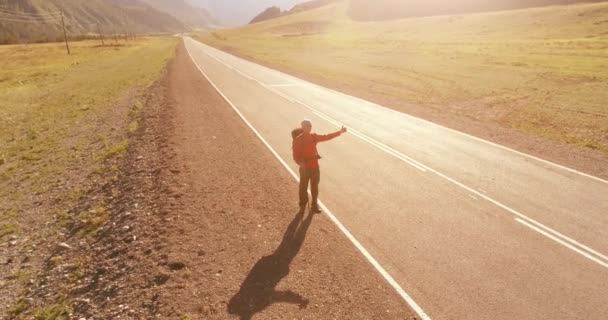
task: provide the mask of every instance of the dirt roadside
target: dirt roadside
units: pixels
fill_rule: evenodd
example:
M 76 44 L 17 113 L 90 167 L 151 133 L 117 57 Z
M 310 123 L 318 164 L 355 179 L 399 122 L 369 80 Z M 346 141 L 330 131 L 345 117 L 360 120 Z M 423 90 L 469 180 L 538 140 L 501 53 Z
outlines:
M 78 226 L 68 226 L 66 246 L 57 247 L 22 302 L 38 306 L 35 312 L 25 313 L 21 317 L 59 315 L 69 319 L 392 319 L 416 319 L 410 309 L 326 216 L 297 212 L 296 183 L 254 134 L 198 71 L 180 43 L 175 58 L 160 81 L 148 91 L 138 130 L 130 137 L 128 149 L 118 164 L 119 175 L 90 192 L 75 211 L 94 212 L 93 204 L 104 200 L 107 220 L 95 235 L 84 236 L 77 232 Z
M 229 318 L 230 314 L 247 320 L 254 315 L 260 319 L 376 319 L 407 318 L 413 314 L 388 285 L 324 215 L 297 214 L 296 184 L 280 164 L 197 70 L 181 45 L 169 69 L 167 90 L 172 104 L 170 117 L 162 120 L 163 124 L 171 123 L 172 132 L 164 132 L 174 149 L 175 157 L 169 163 L 173 179 L 178 208 L 166 213 L 166 246 L 161 249 L 174 270 L 163 273 L 171 278 L 160 289 L 160 313 L 170 317 L 189 315 L 194 319 Z

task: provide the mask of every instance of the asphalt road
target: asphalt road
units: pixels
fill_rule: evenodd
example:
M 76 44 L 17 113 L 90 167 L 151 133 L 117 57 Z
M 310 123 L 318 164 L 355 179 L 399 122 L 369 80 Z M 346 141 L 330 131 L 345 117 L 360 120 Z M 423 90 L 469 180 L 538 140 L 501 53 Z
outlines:
M 288 166 L 295 171 L 296 166 L 291 159 L 291 131 L 304 118 L 313 120 L 313 131 L 324 133 L 335 131 L 343 124 L 351 130 L 348 134 L 319 146 L 322 173 L 320 197 L 331 213 L 366 252 L 404 297 L 422 316 L 434 319 L 608 319 L 608 182 L 384 107 L 333 91 L 238 58 L 185 37 L 187 50 L 201 70 Z

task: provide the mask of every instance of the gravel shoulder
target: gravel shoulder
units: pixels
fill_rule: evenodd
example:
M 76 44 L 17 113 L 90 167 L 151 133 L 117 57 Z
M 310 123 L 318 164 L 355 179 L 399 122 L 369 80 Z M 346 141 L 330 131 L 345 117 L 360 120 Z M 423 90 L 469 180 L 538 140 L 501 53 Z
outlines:
M 188 57 L 184 47 L 179 46 L 177 56 L 168 71 L 168 93 L 172 104 L 170 118 L 164 120 L 173 129 L 167 136 L 176 155 L 170 164 L 178 208 L 167 213 L 165 248 L 167 259 L 185 267 L 166 272 L 170 279 L 163 286 L 160 297 L 162 313 L 176 317 L 186 315 L 201 319 L 237 317 L 248 319 L 255 315 L 261 319 L 282 319 L 293 318 L 316 319 L 340 318 L 345 319 L 384 319 L 412 317 L 413 313 L 325 215 L 298 214 L 296 183 L 253 133 L 196 69 Z
M 175 56 L 160 80 L 147 91 L 137 128 L 128 138 L 128 147 L 122 156 L 107 164 L 117 174 L 101 178 L 70 212 L 73 216 L 99 218 L 99 224 L 92 233 L 82 219 L 72 219 L 65 227 L 64 241 L 52 249 L 41 270 L 28 286 L 27 290 L 15 306 L 24 309 L 7 317 L 22 319 L 51 315 L 72 319 L 409 319 L 415 319 L 415 314 L 325 215 L 298 212 L 296 183 L 271 153 L 198 71 L 180 43 Z

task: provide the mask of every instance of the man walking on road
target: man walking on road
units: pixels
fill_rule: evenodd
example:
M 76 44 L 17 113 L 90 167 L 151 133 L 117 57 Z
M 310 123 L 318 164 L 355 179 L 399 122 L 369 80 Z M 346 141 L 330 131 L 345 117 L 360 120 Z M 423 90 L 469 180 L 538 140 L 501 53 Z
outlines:
M 312 129 L 312 123 L 308 120 L 302 121 L 300 129 L 295 129 L 292 133 L 293 140 L 292 147 L 294 160 L 299 166 L 300 181 L 299 186 L 299 205 L 302 212 L 308 202 L 308 195 L 307 193 L 309 181 L 312 196 L 311 209 L 312 214 L 321 212 L 318 207 L 317 199 L 318 197 L 318 187 L 320 180 L 319 158 L 321 159 L 317 151 L 316 145 L 320 142 L 328 141 L 339 136 L 348 130 L 343 126 L 340 131 L 325 135 L 319 135 L 315 133 L 311 133 Z

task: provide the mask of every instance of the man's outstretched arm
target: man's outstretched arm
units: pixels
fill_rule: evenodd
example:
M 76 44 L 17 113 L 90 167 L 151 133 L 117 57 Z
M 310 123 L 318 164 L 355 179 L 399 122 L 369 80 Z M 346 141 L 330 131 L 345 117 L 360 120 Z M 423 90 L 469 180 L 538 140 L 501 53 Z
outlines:
M 347 132 L 347 128 L 343 127 L 338 131 L 325 135 L 316 135 L 317 141 L 317 142 L 321 142 L 328 141 L 337 137 L 346 132 Z

